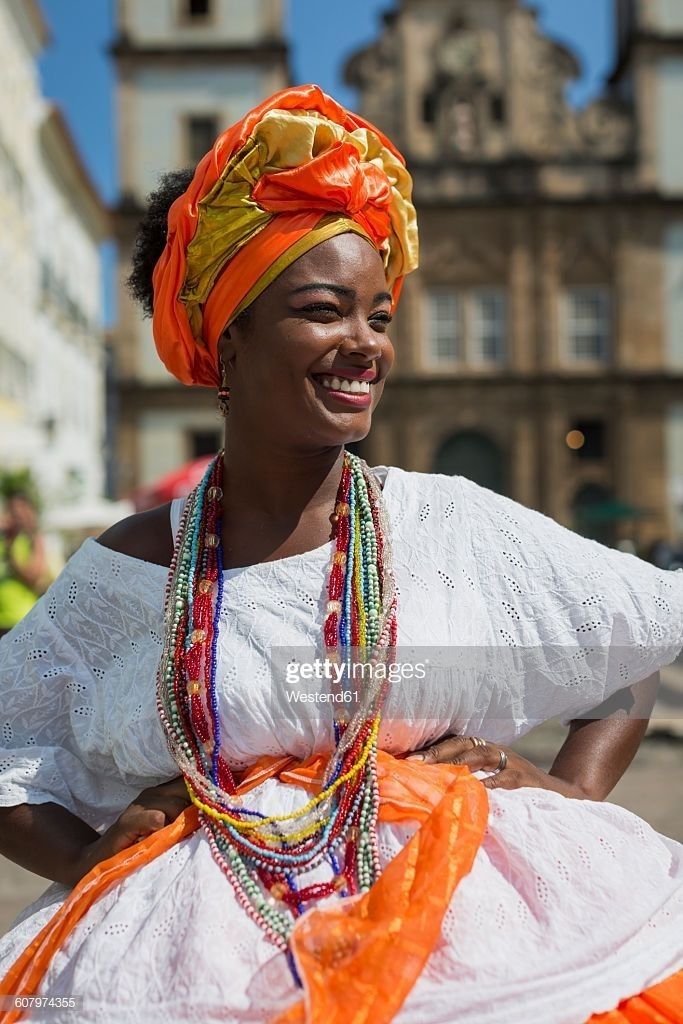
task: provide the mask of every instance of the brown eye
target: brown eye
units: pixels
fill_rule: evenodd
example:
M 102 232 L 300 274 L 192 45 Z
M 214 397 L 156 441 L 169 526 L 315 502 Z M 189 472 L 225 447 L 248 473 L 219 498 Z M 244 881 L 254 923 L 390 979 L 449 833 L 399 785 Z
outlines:
M 377 324 L 381 324 L 384 328 L 391 323 L 394 317 L 389 313 L 383 311 L 372 315 L 370 319 L 372 323 Z
M 339 314 L 338 308 L 332 304 L 328 303 L 318 303 L 296 309 L 295 312 L 303 314 L 304 313 L 324 313 Z

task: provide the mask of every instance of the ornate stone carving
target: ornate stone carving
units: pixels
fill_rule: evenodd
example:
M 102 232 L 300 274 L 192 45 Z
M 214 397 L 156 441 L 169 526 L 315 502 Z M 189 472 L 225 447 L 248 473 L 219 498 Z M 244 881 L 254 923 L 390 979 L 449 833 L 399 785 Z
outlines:
M 512 57 L 511 72 L 515 85 L 517 111 L 524 111 L 524 120 L 518 119 L 514 144 L 518 150 L 539 157 L 563 155 L 570 148 L 574 132 L 573 113 L 566 100 L 567 83 L 578 76 L 580 68 L 575 56 L 565 47 L 541 34 L 534 14 L 530 11 L 520 12 L 512 23 L 510 50 Z
M 418 77 L 420 94 L 417 105 L 405 76 L 401 9 L 386 17 L 385 26 L 376 43 L 357 54 L 347 63 L 346 80 L 361 89 L 363 114 L 383 127 L 411 157 L 411 136 L 414 131 L 414 154 L 418 160 L 451 158 L 469 175 L 483 160 L 493 166 L 512 156 L 542 163 L 579 158 L 597 161 L 626 156 L 632 151 L 635 128 L 631 110 L 609 94 L 577 113 L 566 100 L 567 84 L 581 72 L 578 62 L 571 50 L 542 34 L 533 11 L 520 7 L 501 8 L 498 24 L 484 19 L 475 0 L 442 3 L 443 20 L 419 35 L 423 68 Z M 469 180 L 447 194 L 481 190 L 475 182 Z M 407 108 L 416 108 L 415 118 L 405 116 Z M 435 3 L 430 3 L 431 18 L 439 11 Z M 500 183 L 489 175 L 489 186 L 495 188 Z M 411 58 L 410 67 L 416 67 L 416 58 Z M 505 179 L 506 190 L 514 183 Z
M 482 65 L 483 49 L 481 35 L 478 31 L 461 27 L 453 27 L 437 45 L 435 55 L 435 64 L 438 71 L 447 76 L 457 79 L 472 79 L 481 69 Z
M 359 89 L 363 97 L 363 114 L 371 121 L 377 124 L 394 139 L 399 146 L 403 145 L 403 126 L 401 116 L 400 90 L 401 74 L 399 62 L 398 41 L 391 19 L 387 19 L 387 26 L 376 43 L 352 55 L 345 65 L 344 72 L 345 81 Z
M 445 154 L 457 154 L 463 156 L 472 156 L 481 151 L 483 131 L 482 112 L 485 102 L 487 87 L 485 72 L 485 40 L 482 31 L 468 27 L 461 17 L 451 22 L 437 42 L 432 55 L 434 72 L 430 94 L 430 102 L 433 108 L 433 123 L 440 151 Z
M 585 149 L 604 157 L 618 157 L 626 154 L 633 148 L 634 134 L 634 124 L 629 112 L 619 103 L 608 98 L 602 98 L 591 104 L 576 116 L 580 142 Z
M 589 220 L 583 222 L 580 230 L 562 231 L 560 224 L 556 239 L 559 251 L 559 266 L 562 277 L 566 279 L 577 279 L 577 275 L 600 281 L 607 281 L 611 279 L 614 268 L 614 254 L 617 250 L 618 240 L 613 219 L 606 216 L 595 216 Z
M 475 98 L 462 92 L 455 87 L 444 91 L 440 96 L 438 126 L 441 145 L 444 152 L 452 152 L 464 155 L 473 155 L 480 147 L 480 127 L 478 120 Z
M 426 273 L 433 282 L 442 277 L 446 281 L 476 279 L 484 281 L 505 280 L 509 261 L 510 240 L 505 235 L 497 237 L 494 243 L 482 224 L 482 232 L 468 231 L 467 236 L 462 232 L 429 237 L 429 245 L 423 246 L 421 260 L 422 271 Z

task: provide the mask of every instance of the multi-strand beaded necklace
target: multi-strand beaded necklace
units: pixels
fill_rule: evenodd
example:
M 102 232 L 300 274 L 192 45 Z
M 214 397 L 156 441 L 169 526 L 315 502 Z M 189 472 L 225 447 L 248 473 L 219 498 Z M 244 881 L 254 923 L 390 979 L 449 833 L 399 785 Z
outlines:
M 320 791 L 301 808 L 287 815 L 265 815 L 246 806 L 222 751 L 216 680 L 216 652 L 223 585 L 221 532 L 223 455 L 221 451 L 186 501 L 166 592 L 164 649 L 160 663 L 157 689 L 158 707 L 172 753 L 184 777 L 215 859 L 233 886 L 240 903 L 276 946 L 287 951 L 290 932 L 297 917 L 317 900 L 335 893 L 345 896 L 368 890 L 379 873 L 376 827 L 378 804 L 376 757 L 380 712 L 386 685 L 381 675 L 365 677 L 357 708 L 351 716 L 339 709 L 334 716 L 335 747 L 324 770 Z M 396 646 L 396 594 L 384 502 L 378 483 L 363 460 L 345 450 L 335 510 L 330 517 L 335 544 L 327 585 L 328 598 L 323 631 L 327 659 L 338 665 L 354 648 L 361 659 L 376 666 Z M 301 886 L 301 876 L 326 861 L 331 866 L 332 880 Z

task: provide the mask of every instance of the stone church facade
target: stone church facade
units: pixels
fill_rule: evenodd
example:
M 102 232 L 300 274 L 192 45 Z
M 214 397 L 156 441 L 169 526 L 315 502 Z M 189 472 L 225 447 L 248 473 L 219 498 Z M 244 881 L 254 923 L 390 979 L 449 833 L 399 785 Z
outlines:
M 683 5 L 669 0 L 620 0 L 616 5 L 617 63 L 602 96 L 580 111 L 565 101 L 566 87 L 581 71 L 574 53 L 542 34 L 533 11 L 514 0 L 398 0 L 375 43 L 348 59 L 346 80 L 359 90 L 358 111 L 384 129 L 403 151 L 413 175 L 420 230 L 421 268 L 407 279 L 393 333 L 397 359 L 369 436 L 359 447 L 369 464 L 397 464 L 412 470 L 461 473 L 609 544 L 632 537 L 643 548 L 659 537 L 674 541 L 683 538 L 683 161 L 675 113 L 683 104 Z

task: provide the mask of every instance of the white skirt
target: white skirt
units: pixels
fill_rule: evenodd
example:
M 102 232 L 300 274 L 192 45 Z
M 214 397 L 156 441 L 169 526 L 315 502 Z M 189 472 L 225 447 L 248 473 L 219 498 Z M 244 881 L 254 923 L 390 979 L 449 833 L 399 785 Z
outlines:
M 490 790 L 488 826 L 471 871 L 458 885 L 444 919 L 439 942 L 394 1020 L 400 1024 L 577 1024 L 683 968 L 683 845 L 661 835 L 634 814 L 612 803 L 570 799 L 545 789 Z M 115 885 L 91 907 L 53 959 L 37 994 L 78 997 L 81 1009 L 50 1010 L 50 1024 L 156 1022 L 162 1024 L 267 1022 L 301 996 L 290 974 L 285 955 L 270 944 L 237 902 L 231 886 L 214 860 L 201 829 L 164 854 Z M 0 975 L 5 971 L 66 899 L 69 890 L 56 883 L 20 915 L 0 944 Z M 288 813 L 308 799 L 303 789 L 272 779 L 252 792 L 253 804 L 265 813 Z M 382 864 L 394 857 L 418 826 L 408 821 L 400 825 L 379 824 L 379 841 Z M 309 874 L 311 880 L 330 876 L 325 864 Z M 27 1021 L 47 1019 L 38 1012 L 24 1016 Z

